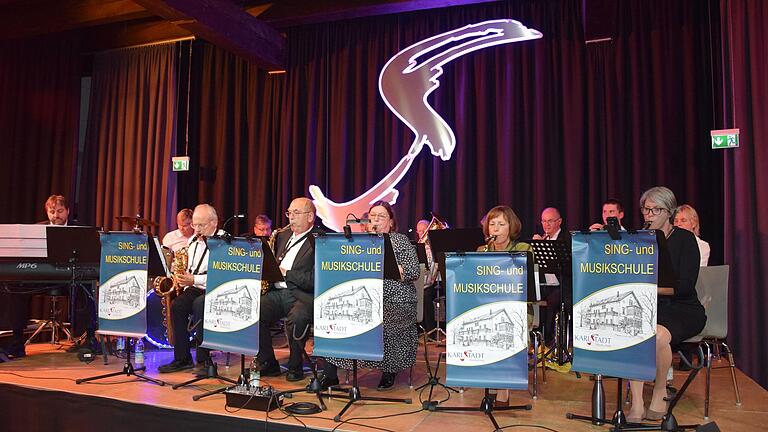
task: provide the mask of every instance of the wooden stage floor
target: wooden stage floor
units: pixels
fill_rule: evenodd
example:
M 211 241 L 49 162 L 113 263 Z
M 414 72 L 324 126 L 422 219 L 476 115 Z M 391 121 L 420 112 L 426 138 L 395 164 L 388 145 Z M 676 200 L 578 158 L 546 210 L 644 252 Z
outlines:
M 47 343 L 27 346 L 26 358 L 0 364 L 0 387 L 39 392 L 39 399 L 59 391 L 72 397 L 89 397 L 104 398 L 131 406 L 145 405 L 208 416 L 202 418 L 239 420 L 241 429 L 244 421 L 266 430 L 280 430 L 304 428 L 298 420 L 274 410 L 266 420 L 264 412 L 225 408 L 225 396 L 217 395 L 194 402 L 192 396 L 202 391 L 220 387 L 219 381 L 207 380 L 203 385 L 172 390 L 169 384 L 162 387 L 123 376 L 77 385 L 75 379 L 122 370 L 122 360 L 110 356 L 108 365 L 104 365 L 101 356 L 91 364 L 80 363 L 75 356 Z M 493 431 L 492 423 L 481 413 L 461 413 L 420 411 L 419 394 L 407 386 L 407 371 L 400 373 L 395 390 L 382 393 L 375 390 L 380 374 L 362 369 L 360 383 L 362 395 L 414 399 L 411 405 L 374 402 L 359 402 L 344 415 L 345 423 L 339 424 L 332 419 L 344 405 L 344 399 L 327 400 L 328 412 L 299 418 L 309 429 L 349 431 Z M 566 412 L 589 414 L 592 383 L 586 375 L 578 379 L 574 373 L 547 371 L 547 383 L 540 383 L 538 400 L 533 400 L 528 392 L 512 392 L 511 399 L 514 404 L 532 404 L 532 410 L 495 412 L 496 419 L 504 429 L 521 430 L 589 431 L 608 430 L 607 426 L 600 426 L 565 419 Z M 713 369 L 710 417 L 723 431 L 767 430 L 768 426 L 768 392 L 739 371 L 738 376 L 743 405 L 736 406 L 728 369 Z M 705 378 L 702 370 L 674 412 L 680 424 L 707 423 L 703 418 Z M 156 366 L 170 361 L 171 351 L 147 351 L 146 356 L 149 375 L 173 384 L 192 379 L 189 371 L 159 375 Z M 477 406 L 482 397 L 482 389 L 467 389 L 463 394 L 453 394 L 442 406 Z M 232 367 L 224 367 L 224 354 L 216 354 L 221 375 L 236 378 L 239 371 L 239 356 L 232 355 Z M 416 387 L 426 382 L 426 371 L 421 347 L 413 381 Z M 608 414 L 615 411 L 615 380 L 608 380 L 605 385 Z M 282 377 L 268 379 L 268 383 L 281 390 L 299 387 L 308 382 L 289 383 Z M 13 424 L 13 416 L 2 415 L 2 423 L 11 422 L 11 430 L 36 430 L 34 426 Z M 286 399 L 286 403 L 315 400 L 311 394 L 299 393 L 292 399 Z M 92 429 L 115 432 L 123 429 L 120 423 Z M 675 383 L 679 388 L 688 373 L 675 371 Z M 438 388 L 433 399 L 445 399 L 446 393 Z M 286 350 L 277 350 L 279 358 L 287 358 Z M 70 430 L 65 423 L 59 430 Z M 145 431 L 158 430 L 148 425 Z M 228 428 L 217 426 L 217 432 Z M 722 360 L 715 367 L 726 365 Z M 430 345 L 430 352 L 437 351 Z

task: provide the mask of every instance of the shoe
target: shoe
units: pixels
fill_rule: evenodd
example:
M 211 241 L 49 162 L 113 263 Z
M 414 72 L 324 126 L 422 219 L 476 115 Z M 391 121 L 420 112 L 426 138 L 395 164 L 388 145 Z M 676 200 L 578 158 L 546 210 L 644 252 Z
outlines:
M 659 412 L 652 410 L 649 408 L 645 410 L 644 418 L 645 420 L 654 421 L 658 421 L 663 419 L 663 418 L 666 414 L 666 412 Z
M 11 358 L 16 358 L 16 359 L 25 357 L 26 355 L 25 349 L 23 345 L 19 348 L 14 349 L 10 349 L 7 353 L 8 357 Z
M 626 421 L 629 423 L 633 423 L 638 424 L 642 423 L 643 419 L 645 414 L 644 413 L 636 417 L 631 416 L 627 415 L 626 417 Z
M 288 370 L 286 373 L 286 380 L 290 382 L 300 381 L 304 379 L 304 373 L 305 372 L 301 371 Z
M 279 364 L 276 362 L 263 362 L 260 366 L 260 375 L 263 377 L 276 377 L 282 375 L 282 371 Z
M 323 373 L 318 379 L 320 386 L 321 389 L 326 389 L 330 387 L 337 386 L 338 386 L 340 382 L 338 376 L 327 376 Z
M 510 402 L 508 399 L 503 401 L 502 400 L 494 399 L 494 407 L 497 408 L 509 407 L 510 406 Z
M 381 379 L 377 387 L 377 391 L 386 391 L 391 389 L 395 383 L 397 373 L 383 372 Z
M 158 373 L 171 373 L 189 369 L 192 369 L 194 366 L 191 359 L 186 359 L 184 360 L 175 360 L 165 365 L 158 367 Z

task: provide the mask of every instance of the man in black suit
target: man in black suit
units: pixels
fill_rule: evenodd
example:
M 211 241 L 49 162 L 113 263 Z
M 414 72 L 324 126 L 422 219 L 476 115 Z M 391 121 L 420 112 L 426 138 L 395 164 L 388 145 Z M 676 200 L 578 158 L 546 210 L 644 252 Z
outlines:
M 265 376 L 277 376 L 281 374 L 280 366 L 275 357 L 269 327 L 278 320 L 285 318 L 285 326 L 289 341 L 290 352 L 286 377 L 287 381 L 298 381 L 304 378 L 303 365 L 303 352 L 313 318 L 314 282 L 314 262 L 315 240 L 313 234 L 320 231 L 313 226 L 317 210 L 310 199 L 302 197 L 293 200 L 285 213 L 290 223 L 290 230 L 286 230 L 278 234 L 275 243 L 275 254 L 285 281 L 271 284 L 268 292 L 261 297 L 260 310 L 259 352 L 258 359 L 261 364 L 261 374 Z
M 555 317 L 560 307 L 561 297 L 565 294 L 565 303 L 570 305 L 570 291 L 571 287 L 570 283 L 571 273 L 570 268 L 563 268 L 561 272 L 557 275 L 559 286 L 549 291 L 545 298 L 547 305 L 542 314 L 542 321 L 545 339 L 545 344 L 551 344 L 554 338 L 555 322 Z M 553 207 L 548 207 L 543 210 L 541 214 L 541 223 L 544 233 L 543 235 L 535 234 L 533 240 L 547 240 L 565 242 L 570 249 L 571 239 L 570 232 L 562 229 L 562 218 L 558 209 Z

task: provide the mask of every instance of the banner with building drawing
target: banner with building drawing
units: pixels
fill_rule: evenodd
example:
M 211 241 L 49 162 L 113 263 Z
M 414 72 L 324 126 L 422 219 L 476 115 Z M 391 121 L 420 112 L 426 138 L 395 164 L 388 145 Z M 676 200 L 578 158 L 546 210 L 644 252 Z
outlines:
M 203 325 L 203 346 L 212 349 L 249 355 L 258 355 L 260 298 L 262 267 L 263 263 L 262 244 L 261 240 L 209 238 L 207 242 L 209 249 L 209 255 Z
M 607 232 L 598 231 L 587 234 L 574 233 L 572 243 L 572 259 L 574 304 L 572 317 L 574 356 L 572 368 L 576 371 L 639 380 L 653 380 L 655 376 L 655 337 L 656 331 L 658 248 L 654 231 L 640 231 L 636 233 L 620 232 L 621 240 L 612 240 Z
M 327 234 L 316 239 L 315 256 L 314 347 L 313 355 L 379 361 L 383 359 L 383 291 L 384 241 L 383 237 L 366 234 L 353 234 L 350 239 L 340 234 Z
M 528 389 L 528 383 L 528 326 L 526 301 L 527 285 L 527 258 L 525 253 L 502 253 L 488 253 L 446 254 L 446 310 L 447 330 L 446 355 L 447 359 L 446 384 L 452 386 L 488 388 Z
M 100 233 L 101 250 L 98 310 L 99 333 L 109 335 L 117 335 L 140 338 L 146 335 L 146 303 L 148 252 L 148 239 L 145 233 L 123 232 Z

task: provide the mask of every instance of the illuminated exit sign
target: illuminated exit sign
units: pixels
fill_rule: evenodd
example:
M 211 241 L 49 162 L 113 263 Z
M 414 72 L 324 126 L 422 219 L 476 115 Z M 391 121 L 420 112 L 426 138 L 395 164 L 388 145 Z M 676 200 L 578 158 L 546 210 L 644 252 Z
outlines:
M 174 172 L 183 171 L 189 171 L 189 162 L 190 158 L 187 156 L 177 156 L 172 158 L 172 169 Z
M 711 141 L 712 149 L 719 149 L 734 148 L 739 147 L 739 129 L 726 129 L 722 130 L 711 130 Z

